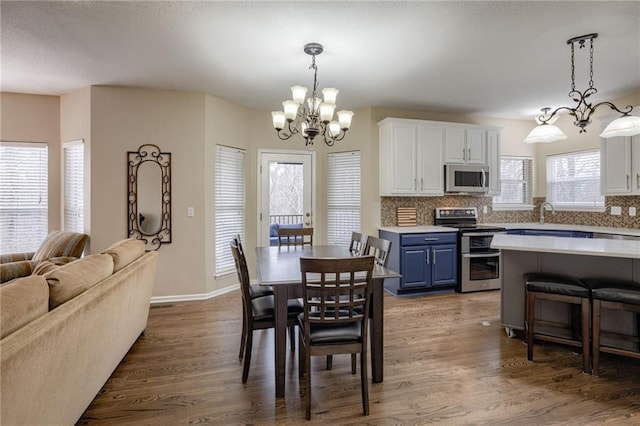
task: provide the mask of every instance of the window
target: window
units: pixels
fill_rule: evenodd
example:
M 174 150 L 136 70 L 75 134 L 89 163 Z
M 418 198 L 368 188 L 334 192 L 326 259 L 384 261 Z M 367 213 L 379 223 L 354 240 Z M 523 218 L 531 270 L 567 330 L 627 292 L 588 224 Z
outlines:
M 502 156 L 500 163 L 500 180 L 501 194 L 493 198 L 494 209 L 532 208 L 532 159 L 527 157 Z
M 64 231 L 84 233 L 84 145 L 83 140 L 76 140 L 78 141 L 68 142 L 63 145 L 63 168 L 64 172 L 63 179 L 64 190 L 63 211 Z
M 350 243 L 352 231 L 360 232 L 361 179 L 360 151 L 333 153 L 328 154 L 327 193 L 327 243 L 348 246 Z
M 557 208 L 575 210 L 604 209 L 604 197 L 600 192 L 600 152 L 596 150 L 549 156 L 546 164 L 547 174 L 547 183 L 546 200 L 552 203 Z
M 229 244 L 233 236 L 239 233 L 244 241 L 245 207 L 245 150 L 216 145 L 215 176 L 215 230 L 216 234 L 215 249 L 215 271 L 216 277 L 235 271 L 235 265 Z
M 48 148 L 46 143 L 0 142 L 0 253 L 11 253 L 35 251 L 46 237 L 48 230 Z

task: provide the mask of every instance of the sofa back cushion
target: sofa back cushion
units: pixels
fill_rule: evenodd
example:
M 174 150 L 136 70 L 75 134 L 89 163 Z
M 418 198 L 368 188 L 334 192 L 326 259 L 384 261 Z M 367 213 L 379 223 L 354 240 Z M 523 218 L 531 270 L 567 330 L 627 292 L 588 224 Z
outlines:
M 113 258 L 114 264 L 114 272 L 117 272 L 135 260 L 142 256 L 145 252 L 145 243 L 141 240 L 131 238 L 119 241 L 113 244 L 101 252 L 109 255 Z
M 49 291 L 46 279 L 41 276 L 27 276 L 10 281 L 0 286 L 0 339 L 1 339 L 48 312 L 49 296 Z
M 4 283 L 12 280 L 17 278 L 27 276 L 31 274 L 38 262 L 30 260 L 24 260 L 22 261 L 17 261 L 8 263 L 4 263 L 0 264 L 0 283 Z
M 113 261 L 112 257 L 106 254 L 94 254 L 66 264 L 44 275 L 49 287 L 49 309 L 53 309 L 78 295 L 109 276 L 113 273 Z
M 45 239 L 33 256 L 32 260 L 39 261 L 48 259 L 54 257 L 61 257 L 61 256 L 78 258 L 81 256 L 89 237 L 85 234 L 70 232 L 52 231 Z

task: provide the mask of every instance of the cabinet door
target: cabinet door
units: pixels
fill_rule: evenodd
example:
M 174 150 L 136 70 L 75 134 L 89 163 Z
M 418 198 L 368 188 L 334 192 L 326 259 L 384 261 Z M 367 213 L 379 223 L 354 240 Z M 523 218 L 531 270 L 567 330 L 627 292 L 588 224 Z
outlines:
M 462 164 L 466 163 L 466 134 L 464 128 L 452 127 L 447 127 L 445 133 L 445 163 L 458 163 Z
M 418 125 L 417 130 L 417 140 L 418 162 L 419 167 L 418 172 L 417 193 L 425 195 L 444 195 L 444 171 L 443 167 L 442 154 L 444 142 L 444 128 L 442 127 L 423 125 Z
M 631 193 L 632 174 L 631 165 L 631 137 L 613 137 L 615 138 L 603 139 L 601 143 L 601 192 L 605 195 L 627 194 Z
M 390 192 L 393 194 L 415 194 L 417 177 L 416 168 L 416 126 L 411 124 L 394 124 L 392 125 L 391 138 L 391 174 L 390 172 L 391 183 Z
M 457 246 L 454 244 L 445 244 L 443 245 L 436 245 L 432 246 L 431 272 L 432 276 L 432 285 L 437 286 L 455 284 L 457 280 Z
M 402 277 L 400 287 L 404 288 L 431 287 L 431 280 L 430 257 L 431 255 L 429 246 L 417 246 L 413 247 L 401 248 L 401 271 Z
M 467 129 L 466 134 L 466 164 L 472 164 L 485 165 L 487 164 L 485 131 L 481 129 Z
M 499 131 L 491 130 L 487 130 L 487 162 L 489 169 L 489 190 L 487 195 L 492 196 L 500 195 L 501 191 L 500 178 L 501 169 L 500 150 L 500 138 L 501 136 Z
M 632 189 L 635 194 L 640 194 L 640 135 L 632 136 L 632 144 L 631 148 L 632 152 Z

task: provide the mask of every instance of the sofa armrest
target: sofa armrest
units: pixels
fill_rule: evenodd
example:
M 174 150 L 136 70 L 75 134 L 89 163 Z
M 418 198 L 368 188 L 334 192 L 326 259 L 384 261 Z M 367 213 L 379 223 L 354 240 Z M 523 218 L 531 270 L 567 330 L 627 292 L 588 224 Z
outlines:
M 30 275 L 39 261 L 25 260 L 17 262 L 5 263 L 0 264 L 0 283 L 2 283 L 18 278 Z
M 2 264 L 21 261 L 30 260 L 32 259 L 35 252 L 26 252 L 22 253 L 16 253 L 4 254 L 0 255 L 0 263 Z

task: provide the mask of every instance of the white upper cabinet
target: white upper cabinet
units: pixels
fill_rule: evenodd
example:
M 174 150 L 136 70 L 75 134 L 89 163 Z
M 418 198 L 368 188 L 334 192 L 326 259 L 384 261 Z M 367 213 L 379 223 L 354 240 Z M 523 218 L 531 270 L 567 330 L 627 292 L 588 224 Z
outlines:
M 447 127 L 446 131 L 445 150 L 445 163 L 472 164 L 483 165 L 487 165 L 486 129 L 477 128 L 453 127 Z
M 632 137 L 617 137 L 601 140 L 601 191 L 603 195 L 636 195 L 640 194 L 640 136 Z
M 380 152 L 379 187 L 381 196 L 433 196 L 444 195 L 444 164 L 448 162 L 457 163 L 490 165 L 490 194 L 499 193 L 499 157 L 500 131 L 496 128 L 486 128 L 479 126 L 421 120 L 394 118 L 387 118 L 379 122 L 379 142 Z M 446 155 L 458 153 L 458 161 L 446 159 Z M 491 141 L 491 151 L 487 146 L 487 140 Z M 488 155 L 492 157 L 489 162 Z

